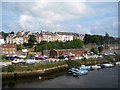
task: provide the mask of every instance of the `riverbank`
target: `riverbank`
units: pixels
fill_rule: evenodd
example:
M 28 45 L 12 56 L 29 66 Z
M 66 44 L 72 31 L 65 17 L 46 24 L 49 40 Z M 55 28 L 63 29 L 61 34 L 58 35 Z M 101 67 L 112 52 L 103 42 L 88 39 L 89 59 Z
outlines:
M 27 78 L 28 77 L 29 78 L 33 76 L 40 76 L 38 77 L 42 76 L 40 77 L 47 75 L 57 72 L 63 71 L 67 69 L 68 65 L 66 64 L 64 65 L 62 65 L 54 67 L 44 69 L 31 71 L 15 72 L 2 72 L 2 79 L 9 79 L 13 78 L 11 79 L 22 78 Z
M 51 74 L 44 76 L 40 79 L 37 77 L 33 77 L 35 76 L 31 77 L 22 79 L 21 78 L 16 80 L 12 79 L 3 80 L 2 85 L 3 90 L 5 88 L 12 88 L 10 89 L 17 88 L 21 88 L 19 89 L 28 88 L 32 88 L 32 89 L 36 88 L 40 89 L 38 88 L 118 88 L 118 70 L 119 72 L 118 67 L 120 66 L 116 65 L 115 66 L 115 67 L 110 68 L 106 68 L 98 70 L 96 70 L 88 71 L 90 72 L 86 75 L 84 75 L 79 77 L 75 77 L 71 75 L 70 75 L 65 71 L 58 72 L 53 74 Z

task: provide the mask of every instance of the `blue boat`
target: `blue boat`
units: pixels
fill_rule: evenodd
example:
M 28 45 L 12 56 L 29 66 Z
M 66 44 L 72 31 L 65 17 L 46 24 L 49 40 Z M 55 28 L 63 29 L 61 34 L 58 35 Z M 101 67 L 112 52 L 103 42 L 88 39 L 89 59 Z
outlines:
M 74 67 L 73 67 L 69 69 L 68 68 L 68 73 L 71 74 L 72 74 L 77 71 L 80 70 Z
M 73 73 L 74 76 L 86 75 L 88 72 L 88 70 L 81 70 L 83 69 L 79 70 Z
M 78 75 L 84 75 L 88 73 L 88 70 L 92 69 L 89 67 L 91 66 L 85 66 L 81 65 L 83 66 L 77 68 L 73 67 L 69 69 L 68 68 L 68 73 L 71 74 L 75 75 L 73 76 Z
M 91 66 L 80 65 L 82 66 L 78 68 L 81 70 L 86 70 L 90 71 L 91 70 Z

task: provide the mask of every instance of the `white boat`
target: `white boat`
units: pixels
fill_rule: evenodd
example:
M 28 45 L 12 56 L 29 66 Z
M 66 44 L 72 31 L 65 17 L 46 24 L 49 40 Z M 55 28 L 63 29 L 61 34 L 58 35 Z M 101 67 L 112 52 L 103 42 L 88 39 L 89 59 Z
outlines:
M 84 58 L 82 57 L 75 57 L 76 60 Z
M 14 64 L 23 63 L 26 62 L 22 59 L 14 59 L 12 62 Z
M 87 71 L 91 70 L 91 66 L 80 65 L 82 66 L 78 68 L 81 70 L 89 70 Z
M 101 69 L 101 66 L 95 65 L 93 65 L 91 66 L 93 70 L 96 70 Z
M 88 70 L 78 70 L 72 74 L 75 76 L 78 76 L 87 74 L 88 72 Z
M 102 64 L 106 67 L 104 68 L 109 68 L 114 66 L 114 64 L 110 63 L 108 64 Z
M 18 57 L 22 58 L 26 58 L 26 56 L 22 55 L 18 56 Z
M 74 67 L 73 67 L 69 69 L 68 68 L 68 73 L 71 74 L 77 71 L 78 71 L 78 69 Z
M 26 64 L 33 64 L 37 63 L 34 57 L 34 59 L 30 58 L 32 59 L 27 59 L 26 62 Z
M 116 62 L 116 64 L 120 64 L 120 60 L 119 62 Z

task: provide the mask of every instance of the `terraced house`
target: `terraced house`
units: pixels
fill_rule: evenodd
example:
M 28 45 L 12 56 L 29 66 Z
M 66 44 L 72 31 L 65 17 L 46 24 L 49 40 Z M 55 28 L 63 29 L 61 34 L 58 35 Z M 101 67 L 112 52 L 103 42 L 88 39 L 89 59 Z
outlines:
M 16 44 L 2 44 L 2 54 L 15 55 L 17 50 L 16 49 Z
M 20 32 L 15 33 L 17 34 L 9 34 L 6 39 L 6 43 L 11 44 L 19 44 L 28 43 L 28 42 L 30 35 L 34 35 L 36 38 L 37 43 L 40 43 L 42 41 L 48 41 L 46 42 L 54 41 L 58 41 L 56 40 L 64 42 L 66 41 L 70 41 L 74 39 L 79 39 L 83 41 L 84 37 L 84 35 L 76 33 L 66 32 L 46 32 L 44 31 L 33 33 L 29 31 L 28 32 L 20 31 Z

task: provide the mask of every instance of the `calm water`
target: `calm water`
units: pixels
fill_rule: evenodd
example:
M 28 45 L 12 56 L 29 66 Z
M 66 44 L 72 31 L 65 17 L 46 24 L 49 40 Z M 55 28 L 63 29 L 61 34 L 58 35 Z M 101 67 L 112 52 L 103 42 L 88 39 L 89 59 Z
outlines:
M 86 75 L 78 77 L 73 77 L 72 75 L 68 75 L 67 72 L 64 72 L 52 75 L 48 77 L 44 77 L 44 78 L 40 80 L 39 78 L 38 80 L 38 77 L 21 80 L 19 80 L 13 81 L 15 80 L 7 81 L 8 82 L 4 81 L 3 82 L 2 87 L 5 88 L 118 88 L 118 71 L 119 71 L 118 68 L 118 66 L 115 66 L 115 67 L 108 69 L 106 68 L 101 70 L 91 71 Z

